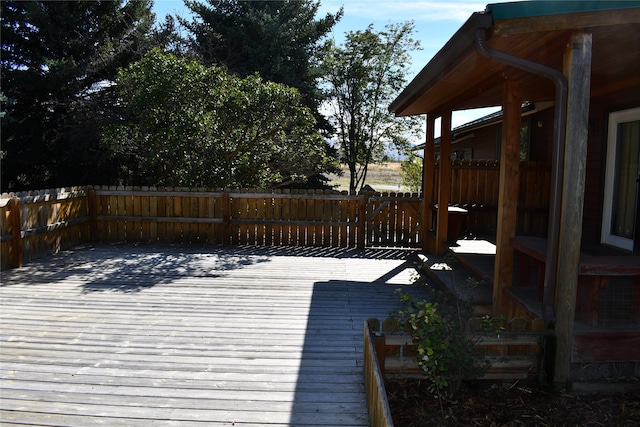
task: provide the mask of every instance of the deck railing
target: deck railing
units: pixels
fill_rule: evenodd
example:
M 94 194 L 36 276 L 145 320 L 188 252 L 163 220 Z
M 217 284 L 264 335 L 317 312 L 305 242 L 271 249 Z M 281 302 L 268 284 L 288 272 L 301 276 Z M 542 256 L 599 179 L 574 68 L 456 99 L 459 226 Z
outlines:
M 380 360 L 384 357 L 384 337 L 378 333 L 379 327 L 379 322 L 376 318 L 364 321 L 364 330 L 363 367 L 365 379 L 365 390 L 367 398 L 367 403 L 370 421 L 372 427 L 393 427 L 394 424 L 386 393 L 384 381 L 384 360 Z M 368 322 L 374 322 L 371 327 Z
M 88 187 L 3 195 L 0 201 L 0 249 L 2 269 L 18 266 L 33 259 L 87 242 L 197 243 L 281 246 L 362 247 L 366 245 L 419 246 L 420 199 L 414 194 L 374 193 L 352 196 L 344 192 L 315 190 L 309 191 L 210 190 L 181 188 L 128 187 Z
M 92 222 L 92 230 L 99 241 L 122 242 L 212 243 L 242 245 L 352 247 L 364 245 L 364 212 L 367 196 L 351 196 L 333 191 L 292 191 L 225 190 L 209 191 L 184 188 L 134 188 L 98 188 L 92 197 L 91 210 L 97 212 Z
M 88 242 L 205 243 L 244 245 L 347 247 L 387 246 L 421 247 L 421 224 L 422 200 L 417 194 L 401 193 L 368 193 L 354 196 L 331 190 L 293 190 L 271 191 L 247 190 L 212 190 L 181 188 L 130 187 L 104 186 L 51 190 L 2 195 L 0 199 L 0 264 L 2 269 L 20 265 L 33 259 Z M 469 212 L 464 229 L 475 234 L 490 234 L 496 232 L 499 167 L 494 161 L 454 161 L 452 169 L 451 204 L 466 208 Z M 544 164 L 522 163 L 520 171 L 520 189 L 518 233 L 531 234 L 545 234 L 547 226 L 549 187 L 549 170 Z
M 3 270 L 12 267 L 20 266 L 25 262 L 63 250 L 89 241 L 89 214 L 87 192 L 85 188 L 64 189 L 36 191 L 23 194 L 3 194 L 0 200 L 0 265 Z
M 452 163 L 450 204 L 464 208 L 468 210 L 466 229 L 480 235 L 494 234 L 497 229 L 497 219 L 500 169 L 498 160 L 454 160 Z M 550 185 L 550 166 L 542 162 L 522 162 L 520 166 L 519 179 L 520 184 L 518 206 L 518 233 L 527 234 L 546 234 L 548 226 L 548 216 Z M 436 163 L 434 182 L 433 196 L 437 195 L 439 167 Z

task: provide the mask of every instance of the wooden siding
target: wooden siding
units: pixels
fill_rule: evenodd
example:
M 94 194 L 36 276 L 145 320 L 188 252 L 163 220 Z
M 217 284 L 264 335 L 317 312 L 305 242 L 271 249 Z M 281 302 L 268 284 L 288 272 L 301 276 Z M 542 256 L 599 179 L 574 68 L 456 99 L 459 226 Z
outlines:
M 369 426 L 364 388 L 362 323 L 369 317 L 384 317 L 397 306 L 396 288 L 410 282 L 416 266 L 408 251 L 267 247 L 233 247 L 213 245 L 114 245 L 88 246 L 2 273 L 0 325 L 1 339 L 0 423 L 8 424 L 85 426 L 90 425 L 262 425 Z M 405 288 L 418 293 L 419 288 Z

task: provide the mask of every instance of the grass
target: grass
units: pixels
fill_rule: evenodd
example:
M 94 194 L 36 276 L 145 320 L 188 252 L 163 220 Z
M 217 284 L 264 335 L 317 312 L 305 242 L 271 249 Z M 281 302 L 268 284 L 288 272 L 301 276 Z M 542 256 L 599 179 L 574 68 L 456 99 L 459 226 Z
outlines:
M 402 185 L 401 166 L 400 162 L 390 162 L 383 164 L 375 164 L 369 165 L 367 176 L 365 184 L 369 185 L 377 191 L 382 192 L 407 192 L 410 190 Z M 337 185 L 337 189 L 341 191 L 349 191 L 349 171 L 347 165 L 342 165 L 343 175 L 339 176 L 332 174 L 328 176 L 331 180 L 331 185 Z

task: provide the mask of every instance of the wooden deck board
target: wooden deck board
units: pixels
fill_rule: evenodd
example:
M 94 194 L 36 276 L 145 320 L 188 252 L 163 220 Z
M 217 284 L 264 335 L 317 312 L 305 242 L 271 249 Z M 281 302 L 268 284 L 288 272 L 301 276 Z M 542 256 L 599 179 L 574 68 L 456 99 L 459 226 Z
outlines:
M 338 250 L 205 246 L 146 246 L 104 245 L 68 251 L 17 270 L 2 272 L 0 327 L 0 422 L 9 425 L 178 425 L 365 426 L 369 424 L 364 393 L 362 366 L 362 322 L 369 317 L 385 318 L 397 305 L 396 287 L 410 283 L 415 266 L 411 252 L 387 250 Z

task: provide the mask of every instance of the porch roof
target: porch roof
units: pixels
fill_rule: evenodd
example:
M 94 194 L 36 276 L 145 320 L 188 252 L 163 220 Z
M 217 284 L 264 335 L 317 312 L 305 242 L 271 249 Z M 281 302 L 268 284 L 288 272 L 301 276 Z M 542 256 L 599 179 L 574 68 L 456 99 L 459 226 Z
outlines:
M 556 90 L 551 80 L 525 72 L 484 57 L 476 47 L 476 32 L 485 28 L 488 44 L 491 48 L 562 71 L 563 55 L 571 34 L 576 31 L 590 32 L 593 37 L 591 97 L 615 90 L 621 90 L 638 84 L 640 80 L 636 68 L 629 64 L 640 64 L 640 1 L 628 2 L 533 2 L 489 4 L 484 12 L 474 13 L 393 102 L 388 109 L 398 116 L 438 113 L 449 110 L 460 110 L 500 105 L 502 101 L 502 83 L 506 77 L 521 83 L 524 100 L 532 102 L 552 101 Z

